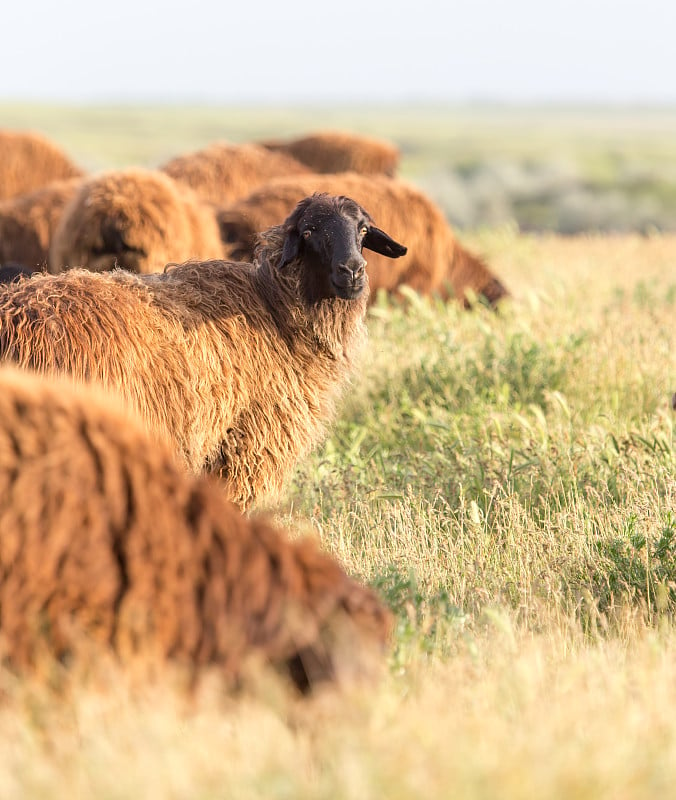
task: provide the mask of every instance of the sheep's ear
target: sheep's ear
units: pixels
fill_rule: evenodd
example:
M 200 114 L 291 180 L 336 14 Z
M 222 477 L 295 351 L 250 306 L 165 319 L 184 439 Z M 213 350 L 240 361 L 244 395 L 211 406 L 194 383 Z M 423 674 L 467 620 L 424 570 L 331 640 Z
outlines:
M 380 229 L 371 224 L 362 242 L 363 247 L 391 258 L 397 258 L 406 254 L 407 248 L 394 240 L 390 236 Z
M 300 236 L 298 232 L 295 228 L 291 228 L 287 233 L 284 243 L 281 257 L 278 268 L 282 269 L 298 257 L 299 253 Z

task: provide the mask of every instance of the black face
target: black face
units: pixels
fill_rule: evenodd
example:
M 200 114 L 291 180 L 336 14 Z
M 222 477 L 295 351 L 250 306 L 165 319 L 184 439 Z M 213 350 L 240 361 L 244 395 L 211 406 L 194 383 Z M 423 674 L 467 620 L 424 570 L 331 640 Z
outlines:
M 303 263 L 302 283 L 310 302 L 333 297 L 349 300 L 359 298 L 366 288 L 368 281 L 365 270 L 366 262 L 362 255 L 362 248 L 366 247 L 394 259 L 405 253 L 407 249 L 374 226 L 369 214 L 355 202 L 347 197 L 336 197 L 316 194 L 300 202 L 285 224 L 286 233 L 280 269 L 299 257 Z
M 95 271 L 105 271 L 117 266 L 133 272 L 141 272 L 139 262 L 147 258 L 147 253 L 141 248 L 133 247 L 126 242 L 123 231 L 119 228 L 113 220 L 105 220 L 101 227 L 101 245 L 91 247 L 91 257 L 86 260 L 88 268 Z

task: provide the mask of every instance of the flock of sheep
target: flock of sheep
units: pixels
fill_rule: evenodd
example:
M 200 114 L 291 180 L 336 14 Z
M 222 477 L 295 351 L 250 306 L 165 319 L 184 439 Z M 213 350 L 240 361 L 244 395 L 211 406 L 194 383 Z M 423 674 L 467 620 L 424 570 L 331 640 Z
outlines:
M 317 134 L 293 141 L 235 145 L 220 143 L 173 159 L 157 170 L 133 168 L 86 176 L 54 145 L 34 133 L 0 132 L 0 360 L 9 363 L 0 370 L 0 649 L 7 665 L 30 669 L 44 650 L 65 662 L 83 648 L 104 643 L 125 660 L 156 655 L 190 666 L 217 665 L 230 679 L 237 679 L 247 658 L 262 659 L 282 668 L 301 692 L 338 673 L 346 655 L 365 666 L 388 639 L 391 615 L 370 590 L 350 579 L 339 565 L 310 541 L 292 541 L 265 519 L 244 513 L 258 500 L 280 490 L 296 462 L 320 442 L 366 340 L 366 306 L 376 290 L 396 291 L 402 284 L 447 298 L 480 295 L 493 305 L 508 293 L 488 266 L 457 243 L 440 210 L 422 192 L 395 177 L 399 153 L 391 143 L 340 133 Z

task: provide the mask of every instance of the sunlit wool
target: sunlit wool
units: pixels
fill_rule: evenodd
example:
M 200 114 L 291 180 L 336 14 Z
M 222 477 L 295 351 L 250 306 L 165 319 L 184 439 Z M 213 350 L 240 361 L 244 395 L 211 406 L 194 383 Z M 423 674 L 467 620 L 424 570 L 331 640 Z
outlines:
M 333 677 L 339 659 L 352 653 L 350 669 L 358 665 L 361 647 L 382 649 L 389 631 L 389 614 L 371 591 L 349 578 L 338 564 L 309 539 L 290 542 L 283 531 L 263 518 L 246 518 L 224 498 L 221 487 L 212 478 L 192 476 L 180 469 L 166 443 L 152 439 L 116 398 L 93 389 L 4 367 L 0 371 L 0 531 L 0 650 L 4 662 L 20 669 L 33 668 L 44 650 L 66 663 L 91 650 L 91 644 L 112 648 L 123 660 L 146 656 L 177 661 L 193 669 L 216 664 L 228 678 L 236 678 L 246 658 L 253 655 L 286 667 L 298 687 L 304 690 L 318 680 Z
M 392 143 L 386 140 L 345 131 L 319 131 L 299 138 L 287 140 L 267 140 L 261 143 L 272 150 L 290 155 L 318 173 L 331 173 L 352 171 L 362 174 L 383 174 L 392 176 L 396 173 L 400 157 L 399 149 Z
M 192 188 L 200 198 L 216 205 L 224 205 L 248 194 L 259 186 L 276 177 L 309 172 L 308 168 L 288 154 L 274 152 L 253 143 L 235 144 L 223 142 L 215 142 L 200 150 L 175 157 L 161 167 L 164 172 L 177 181 Z
M 82 172 L 60 148 L 41 134 L 35 132 L 0 129 L 0 200 L 37 189 L 55 180 L 80 176 Z
M 138 273 L 159 272 L 168 262 L 222 257 L 223 252 L 218 229 L 212 209 L 204 203 L 188 188 L 175 183 L 171 178 L 161 172 L 138 168 L 130 168 L 123 170 L 109 171 L 85 180 L 80 189 L 64 210 L 53 236 L 49 257 L 49 271 L 55 273 L 78 266 L 94 271 L 110 270 L 117 266 Z

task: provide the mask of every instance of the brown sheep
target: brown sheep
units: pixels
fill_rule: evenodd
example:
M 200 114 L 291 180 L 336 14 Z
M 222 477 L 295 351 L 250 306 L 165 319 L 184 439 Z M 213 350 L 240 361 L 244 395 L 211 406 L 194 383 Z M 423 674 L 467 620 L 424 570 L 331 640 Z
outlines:
M 288 141 L 278 140 L 263 141 L 261 144 L 271 150 L 288 154 L 318 173 L 334 173 L 351 171 L 362 174 L 384 174 L 390 176 L 395 176 L 399 164 L 400 152 L 394 144 L 385 140 L 343 131 L 322 131 Z
M 253 144 L 234 144 L 219 142 L 210 145 L 201 150 L 176 157 L 162 166 L 161 170 L 177 181 L 192 188 L 202 200 L 221 206 L 247 195 L 257 187 L 277 177 L 311 172 L 308 168 L 290 156 L 283 153 L 274 153 L 261 146 Z
M 80 176 L 84 173 L 54 144 L 39 133 L 9 130 L 0 130 L 0 200 L 32 191 L 56 180 Z
M 148 656 L 183 663 L 196 679 L 200 668 L 213 664 L 229 679 L 236 679 L 246 658 L 254 656 L 285 668 L 300 689 L 311 688 L 316 680 L 334 677 L 346 655 L 340 644 L 356 652 L 357 661 L 386 644 L 390 616 L 372 592 L 348 577 L 338 564 L 309 540 L 289 541 L 282 531 L 263 518 L 246 518 L 224 497 L 220 487 L 212 478 L 191 476 L 178 468 L 166 443 L 153 440 L 116 398 L 93 389 L 6 368 L 0 372 L 0 649 L 5 662 L 18 669 L 33 668 L 45 650 L 64 662 L 77 657 L 80 644 L 91 654 L 93 645 L 111 649 L 123 660 Z
M 40 371 L 71 373 L 76 380 L 95 380 L 120 391 L 153 429 L 171 439 L 191 470 L 220 473 L 231 498 L 244 509 L 258 497 L 278 490 L 289 471 L 321 438 L 366 337 L 365 316 L 369 288 L 361 247 L 397 257 L 406 251 L 373 224 L 368 214 L 351 199 L 321 195 L 303 200 L 284 223 L 267 231 L 256 264 L 215 261 L 177 265 L 162 274 L 139 276 L 121 270 L 98 274 L 76 269 L 58 276 L 39 276 L 0 288 L 0 357 Z
M 80 178 L 72 178 L 52 182 L 34 191 L 0 202 L 0 263 L 17 262 L 36 271 L 47 267 L 50 243 L 65 207 L 75 195 L 81 183 Z
M 58 273 L 71 267 L 81 266 L 93 271 L 106 271 L 118 266 L 132 272 L 145 273 L 161 271 L 168 262 L 222 257 L 223 248 L 213 210 L 197 198 L 187 187 L 180 186 L 162 172 L 138 168 L 129 169 L 106 172 L 83 181 L 82 186 L 64 210 L 52 240 L 49 256 L 49 272 Z
M 333 175 L 314 175 L 277 179 L 217 213 L 223 239 L 230 258 L 247 259 L 251 257 L 258 232 L 284 219 L 300 198 L 315 191 L 347 194 L 369 210 L 383 227 L 406 241 L 409 253 L 393 267 L 377 255 L 369 259 L 369 275 L 372 299 L 379 288 L 391 292 L 405 283 L 420 293 L 438 294 L 445 299 L 455 296 L 467 303 L 467 291 L 483 296 L 493 305 L 509 292 L 483 261 L 463 248 L 455 238 L 441 210 L 422 192 L 410 184 L 383 176 L 364 176 L 352 173 Z

